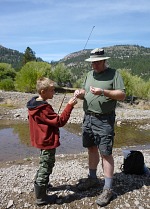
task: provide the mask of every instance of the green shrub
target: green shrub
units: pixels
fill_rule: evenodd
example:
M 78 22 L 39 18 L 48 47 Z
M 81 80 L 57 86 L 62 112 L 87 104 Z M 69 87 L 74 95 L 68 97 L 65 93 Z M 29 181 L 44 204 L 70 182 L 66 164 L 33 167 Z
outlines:
M 13 81 L 16 75 L 16 71 L 11 67 L 11 64 L 4 63 L 0 63 L 0 80 L 6 79 L 9 78 L 11 78 Z
M 53 69 L 53 78 L 56 83 L 60 86 L 65 86 L 68 81 L 71 81 L 72 77 L 70 72 L 63 63 L 60 63 L 56 65 Z
M 16 76 L 15 83 L 15 88 L 17 91 L 26 92 L 35 92 L 36 88 L 36 80 L 41 77 L 51 77 L 51 65 L 47 63 L 43 62 L 37 62 L 33 61 L 25 64 L 17 74 Z
M 150 80 L 146 82 L 142 78 L 137 76 L 138 75 L 134 76 L 132 75 L 129 70 L 119 70 L 121 74 L 125 85 L 126 91 L 126 95 L 129 96 L 134 95 L 132 96 L 137 96 L 138 98 L 145 99 L 150 99 Z
M 10 78 L 7 78 L 0 81 L 0 89 L 3 90 L 7 91 L 11 91 L 15 89 L 14 85 L 14 81 Z
M 133 82 L 131 73 L 127 70 L 123 69 L 124 70 L 119 70 L 122 76 L 126 90 L 126 95 L 129 96 L 134 94 L 133 90 L 134 88 L 133 89 L 134 83 Z

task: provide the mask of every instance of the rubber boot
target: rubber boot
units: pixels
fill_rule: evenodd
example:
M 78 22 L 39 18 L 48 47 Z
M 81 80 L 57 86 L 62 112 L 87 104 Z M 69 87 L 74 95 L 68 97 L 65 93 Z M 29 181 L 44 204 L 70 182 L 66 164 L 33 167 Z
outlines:
M 51 196 L 46 194 L 46 191 L 47 187 L 45 186 L 39 186 L 35 181 L 34 186 L 35 193 L 36 201 L 35 203 L 38 205 L 41 205 L 54 204 L 56 201 L 57 196 L 55 195 L 51 195 Z

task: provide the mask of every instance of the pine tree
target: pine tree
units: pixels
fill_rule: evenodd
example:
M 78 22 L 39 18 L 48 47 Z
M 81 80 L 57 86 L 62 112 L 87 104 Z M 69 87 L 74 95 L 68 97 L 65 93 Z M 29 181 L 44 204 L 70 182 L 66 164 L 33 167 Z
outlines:
M 32 61 L 36 61 L 36 59 L 35 52 L 29 47 L 27 47 L 23 56 L 23 65 L 24 65 L 28 62 Z

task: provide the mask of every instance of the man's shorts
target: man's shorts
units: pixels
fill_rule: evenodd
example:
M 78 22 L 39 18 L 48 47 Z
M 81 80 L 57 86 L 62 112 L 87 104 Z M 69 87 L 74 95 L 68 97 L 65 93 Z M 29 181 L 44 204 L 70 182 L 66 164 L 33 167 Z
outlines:
M 98 147 L 101 154 L 104 155 L 111 155 L 114 141 L 114 134 L 115 136 L 114 129 L 115 117 L 115 113 L 112 113 L 112 114 L 104 116 L 102 115 L 101 117 L 101 115 L 97 117 L 92 115 L 87 115 L 85 114 L 83 122 L 82 131 L 82 133 L 83 147 L 87 148 L 89 147 L 96 146 Z

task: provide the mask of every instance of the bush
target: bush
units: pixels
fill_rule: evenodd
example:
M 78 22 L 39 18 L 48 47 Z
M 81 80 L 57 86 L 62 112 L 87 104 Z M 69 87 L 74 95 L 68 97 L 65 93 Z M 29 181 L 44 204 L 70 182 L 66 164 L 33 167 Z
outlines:
M 16 71 L 12 68 L 10 64 L 4 63 L 0 63 L 0 80 L 7 79 L 7 78 L 11 78 L 13 81 L 16 75 Z
M 64 64 L 60 63 L 56 65 L 53 70 L 53 78 L 56 83 L 60 86 L 66 86 L 69 82 L 71 85 L 71 79 L 72 77 L 70 71 L 66 68 Z
M 15 82 L 15 88 L 17 91 L 26 92 L 35 92 L 36 88 L 36 82 L 38 78 L 43 77 L 50 77 L 51 75 L 51 65 L 47 63 L 43 62 L 36 62 L 32 61 L 25 64 L 17 74 Z
M 11 91 L 15 89 L 13 80 L 11 78 L 7 78 L 0 81 L 0 89 L 3 90 L 7 91 Z
M 119 70 L 121 74 L 125 85 L 126 91 L 126 95 L 129 96 L 135 96 L 142 99 L 150 99 L 150 80 L 146 82 L 142 78 L 137 76 L 138 75 L 134 76 L 128 71 L 130 70 Z

